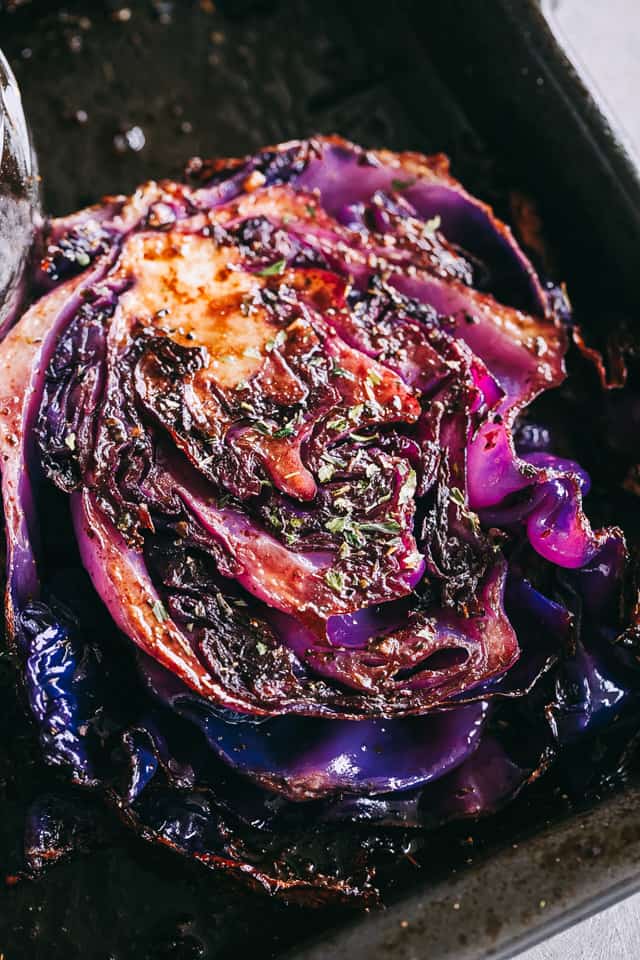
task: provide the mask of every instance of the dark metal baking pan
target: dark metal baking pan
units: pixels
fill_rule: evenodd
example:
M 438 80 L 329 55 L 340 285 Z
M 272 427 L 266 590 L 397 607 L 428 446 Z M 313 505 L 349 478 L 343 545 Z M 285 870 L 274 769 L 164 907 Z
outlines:
M 366 144 L 450 153 L 455 173 L 508 217 L 512 189 L 533 197 L 542 216 L 556 276 L 566 278 L 581 317 L 594 337 L 619 314 L 637 311 L 637 251 L 640 247 L 640 184 L 632 164 L 547 29 L 537 4 L 528 0 L 414 0 L 355 2 L 296 0 L 210 0 L 41 3 L 12 0 L 0 14 L 0 42 L 20 81 L 43 172 L 45 208 L 59 214 L 153 176 L 177 173 L 189 155 L 233 155 L 295 136 L 334 131 Z M 100 850 L 56 867 L 39 881 L 10 884 L 0 891 L 0 951 L 9 960 L 150 960 L 257 955 L 266 960 L 287 953 L 303 960 L 328 957 L 463 960 L 506 955 L 640 886 L 640 789 L 631 782 L 579 799 L 579 784 L 570 796 L 540 782 L 539 789 L 487 823 L 447 830 L 430 840 L 420 869 L 409 867 L 385 911 L 355 919 L 337 911 L 307 911 L 251 896 L 202 870 L 116 832 Z M 34 795 L 58 786 L 55 774 L 43 772 L 6 678 L 0 679 L 0 868 L 9 875 L 17 862 L 25 810 Z

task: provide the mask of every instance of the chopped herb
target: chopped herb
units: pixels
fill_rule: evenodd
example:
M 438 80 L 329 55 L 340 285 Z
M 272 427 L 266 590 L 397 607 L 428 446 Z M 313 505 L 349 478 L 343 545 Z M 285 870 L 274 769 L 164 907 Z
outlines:
M 416 178 L 412 178 L 408 180 L 397 179 L 393 178 L 391 182 L 392 189 L 397 191 L 401 191 L 406 189 L 412 186 L 417 182 Z
M 64 441 L 66 445 L 70 451 L 76 451 L 76 437 L 75 433 L 71 433 L 66 436 Z
M 278 439 L 292 436 L 295 432 L 295 420 L 291 420 L 284 425 L 278 429 L 273 433 L 273 437 Z
M 360 403 L 349 408 L 348 413 L 349 419 L 356 421 L 361 417 L 364 410 L 364 404 Z
M 468 520 L 473 532 L 477 535 L 480 531 L 480 521 L 478 515 L 469 509 L 465 500 L 464 495 L 460 489 L 453 486 L 450 490 L 450 498 L 459 508 L 462 515 Z
M 465 512 L 465 516 L 469 521 L 474 534 L 478 535 L 481 529 L 480 520 L 478 514 L 472 511 L 468 510 Z
M 332 369 L 332 374 L 337 377 L 341 377 L 349 380 L 353 380 L 354 378 L 353 374 L 349 371 L 343 368 L 334 362 Z
M 338 556 L 340 559 L 344 559 L 348 558 L 351 554 L 351 550 L 348 543 L 345 539 L 341 545 L 338 551 Z
M 264 421 L 259 419 L 257 419 L 251 422 L 251 427 L 259 433 L 265 436 L 272 436 L 272 429 L 270 425 Z M 242 406 L 248 406 L 243 404 L 242 404 Z
M 342 533 L 351 523 L 349 516 L 338 516 L 332 518 L 325 523 L 325 528 L 332 533 Z
M 426 221 L 425 226 L 425 231 L 430 234 L 434 234 L 440 228 L 441 224 L 441 218 L 438 214 L 432 218 Z
M 274 510 L 270 510 L 265 512 L 265 516 L 267 520 L 272 527 L 277 530 L 282 530 L 283 526 L 282 519 L 276 514 Z
M 394 521 L 387 521 L 385 522 L 373 522 L 360 524 L 360 529 L 369 533 L 379 533 L 396 535 L 402 532 L 402 528 L 398 522 Z
M 82 251 L 76 254 L 75 259 L 78 265 L 82 267 L 88 266 L 91 261 L 90 256 L 86 252 Z
M 316 215 L 316 208 L 310 204 L 306 204 L 305 207 L 307 214 L 311 217 L 315 219 Z
M 375 433 L 367 435 L 362 434 L 354 432 L 351 435 L 352 439 L 362 442 L 369 442 L 375 440 L 379 438 L 379 434 Z
M 162 623 L 169 619 L 169 615 L 163 603 L 158 599 L 153 602 L 152 606 L 152 610 L 153 614 L 158 622 Z
M 326 571 L 324 578 L 328 586 L 336 593 L 341 593 L 344 588 L 344 578 L 341 572 L 332 569 Z
M 256 648 L 260 656 L 264 656 L 268 651 L 268 646 L 261 641 L 256 641 Z
M 335 470 L 334 466 L 330 463 L 324 462 L 320 465 L 318 472 L 318 477 L 320 482 L 324 483 L 330 481 L 334 474 Z
M 374 385 L 378 385 L 382 383 L 382 378 L 378 372 L 374 369 L 370 369 L 367 375 L 367 379 L 370 383 Z
M 449 494 L 451 501 L 464 510 L 466 507 L 466 501 L 464 495 L 461 490 L 457 487 L 451 487 Z
M 286 259 L 281 259 L 265 267 L 259 271 L 257 275 L 260 276 L 267 277 L 281 275 L 286 267 Z
M 347 430 L 349 426 L 348 421 L 342 416 L 338 416 L 326 424 L 329 429 L 341 431 Z
M 344 539 L 350 546 L 355 548 L 363 546 L 366 541 L 360 532 L 360 524 L 355 523 L 347 528 L 346 527 L 343 533 Z

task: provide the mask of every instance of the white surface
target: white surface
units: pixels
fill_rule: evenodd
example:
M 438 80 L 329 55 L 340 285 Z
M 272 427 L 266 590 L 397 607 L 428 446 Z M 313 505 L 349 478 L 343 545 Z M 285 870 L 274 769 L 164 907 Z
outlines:
M 519 955 L 517 960 L 640 960 L 640 893 L 556 936 L 542 944 Z
M 609 110 L 615 117 L 632 151 L 640 164 L 640 106 L 638 100 L 638 91 L 640 87 L 640 0 L 545 0 L 545 6 L 554 25 L 568 40 L 579 66 L 585 68 Z
M 633 152 L 640 162 L 640 0 L 552 0 L 548 5 L 556 22 L 573 48 L 573 59 L 584 65 L 630 141 Z M 640 893 L 577 925 L 519 956 L 519 960 L 640 960 Z

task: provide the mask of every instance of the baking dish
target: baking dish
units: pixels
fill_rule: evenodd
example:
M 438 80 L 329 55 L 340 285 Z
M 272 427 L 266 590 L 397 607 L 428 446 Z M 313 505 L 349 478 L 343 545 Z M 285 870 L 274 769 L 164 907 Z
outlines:
M 543 218 L 557 275 L 567 278 L 575 303 L 596 338 L 606 312 L 633 312 L 639 186 L 632 166 L 550 36 L 537 6 L 527 2 L 450 2 L 382 4 L 282 2 L 278 4 L 234 1 L 215 7 L 211 4 L 67 4 L 62 12 L 34 2 L 3 15 L 2 42 L 17 70 L 45 176 L 45 206 L 56 213 L 75 208 L 104 192 L 126 189 L 145 178 L 175 172 L 188 154 L 234 154 L 296 135 L 336 130 L 363 143 L 448 152 L 461 179 L 507 214 L 510 190 L 533 196 Z M 640 821 L 634 826 L 635 789 L 629 787 L 584 813 L 564 802 L 530 802 L 481 829 L 434 838 L 432 863 L 404 880 L 389 911 L 355 921 L 335 912 L 313 914 L 254 899 L 181 863 L 110 836 L 103 851 L 60 866 L 36 884 L 12 883 L 2 895 L 0 946 L 13 956 L 150 957 L 228 956 L 240 949 L 274 957 L 288 950 L 302 956 L 482 957 L 489 951 L 510 951 L 633 885 Z M 57 786 L 52 774 L 43 775 L 35 760 L 23 771 L 27 734 L 3 761 L 7 777 L 2 848 L 9 873 L 16 856 L 20 819 L 34 794 Z M 14 729 L 20 711 L 4 705 L 4 730 Z M 22 765 L 19 784 L 11 778 L 17 762 Z M 315 934 L 317 946 L 301 946 Z

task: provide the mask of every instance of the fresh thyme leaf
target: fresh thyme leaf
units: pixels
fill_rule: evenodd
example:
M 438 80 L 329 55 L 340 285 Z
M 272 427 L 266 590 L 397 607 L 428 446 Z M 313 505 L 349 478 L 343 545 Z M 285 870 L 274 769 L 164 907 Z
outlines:
M 264 421 L 258 419 L 251 422 L 251 427 L 255 430 L 262 435 L 267 436 L 272 436 L 272 429 L 270 425 Z
M 257 275 L 263 277 L 276 276 L 282 274 L 286 266 L 286 259 L 283 258 L 269 265 L 258 271 Z
M 277 530 L 282 530 L 283 526 L 282 520 L 274 510 L 265 511 L 266 518 L 272 527 Z
M 340 559 L 345 559 L 349 557 L 351 553 L 350 547 L 347 541 L 345 539 L 341 545 L 338 551 L 338 555 Z
M 283 438 L 289 437 L 293 435 L 295 431 L 295 421 L 292 420 L 282 426 L 273 433 L 273 437 L 278 439 Z
M 152 611 L 154 616 L 158 622 L 162 623 L 169 619 L 169 615 L 163 603 L 158 599 L 153 602 L 152 607 Z
M 452 487 L 449 492 L 450 499 L 454 503 L 459 507 L 466 510 L 466 501 L 463 492 L 457 487 Z
M 334 430 L 343 431 L 347 429 L 349 425 L 347 420 L 342 416 L 338 416 L 327 423 L 327 428 Z
M 396 535 L 402 532 L 402 527 L 395 521 L 387 521 L 385 522 L 368 522 L 360 524 L 360 529 L 365 532 L 370 533 L 379 533 Z
M 349 371 L 341 367 L 334 362 L 334 364 L 331 371 L 333 375 L 339 377 L 344 378 L 349 380 L 353 380 L 354 378 L 353 374 Z
M 338 517 L 333 517 L 325 523 L 325 528 L 332 533 L 340 533 L 344 531 L 345 527 L 349 522 L 349 518 L 346 516 L 340 516 Z
M 318 477 L 320 482 L 324 483 L 330 481 L 334 474 L 335 470 L 334 466 L 330 463 L 323 462 L 320 466 L 318 470 Z
M 341 593 L 344 587 L 344 578 L 341 572 L 335 570 L 330 568 L 330 569 L 326 571 L 324 578 L 328 586 L 336 593 Z

